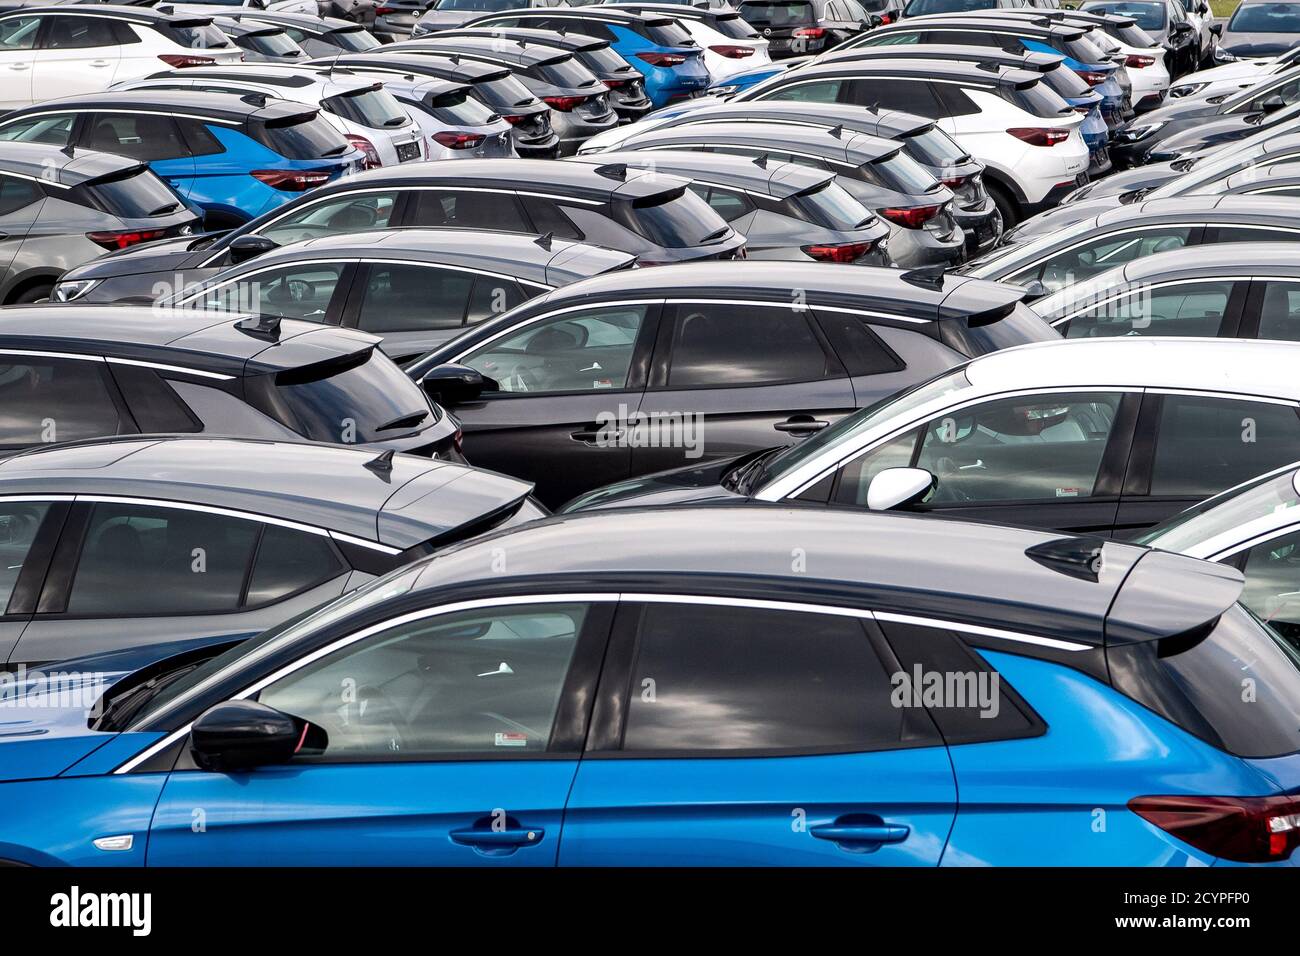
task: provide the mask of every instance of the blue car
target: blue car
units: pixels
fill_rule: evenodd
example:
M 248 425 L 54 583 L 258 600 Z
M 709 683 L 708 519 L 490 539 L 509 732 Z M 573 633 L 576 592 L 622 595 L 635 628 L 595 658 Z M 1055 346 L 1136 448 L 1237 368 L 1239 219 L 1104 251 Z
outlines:
M 508 26 L 556 30 L 594 36 L 608 41 L 613 50 L 644 75 L 645 90 L 656 108 L 677 100 L 703 95 L 710 82 L 710 75 L 704 62 L 703 51 L 682 26 L 666 15 L 648 13 L 640 14 L 599 6 L 584 6 L 576 9 L 556 7 L 523 9 L 486 15 L 467 22 L 466 27 Z
M 364 156 L 315 110 L 293 102 L 252 95 L 243 98 L 222 93 L 168 91 L 165 104 L 160 107 L 156 91 L 112 91 L 48 101 L 6 114 L 0 122 L 0 139 L 39 142 L 122 155 L 145 162 L 191 204 L 203 209 L 207 229 L 230 229 L 287 202 L 303 192 L 363 168 Z
M 770 62 L 731 76 L 709 86 L 706 95 L 728 98 L 750 88 L 779 73 L 786 72 L 796 61 L 787 60 L 780 62 Z
M 596 512 L 537 521 L 426 557 L 310 614 L 216 654 L 192 652 L 122 674 L 123 659 L 71 662 L 8 691 L 0 741 L 0 863 L 124 866 L 221 865 L 455 865 L 478 866 L 694 865 L 951 866 L 974 865 L 1296 865 L 1300 814 L 1300 656 L 1237 602 L 1244 580 L 1236 569 L 1114 541 L 905 515 L 745 505 Z

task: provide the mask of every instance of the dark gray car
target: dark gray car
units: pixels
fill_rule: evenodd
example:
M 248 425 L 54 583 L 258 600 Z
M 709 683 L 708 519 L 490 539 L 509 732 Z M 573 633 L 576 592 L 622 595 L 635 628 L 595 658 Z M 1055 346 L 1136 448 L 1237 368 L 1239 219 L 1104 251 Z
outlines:
M 312 58 L 336 54 L 340 52 L 367 52 L 381 47 L 381 42 L 360 23 L 333 17 L 315 17 L 305 14 L 259 10 L 249 10 L 240 14 L 244 21 L 258 21 L 278 26 Z
M 222 271 L 206 282 L 183 290 L 159 304 L 184 308 L 249 312 L 357 328 L 381 337 L 383 350 L 400 364 L 423 355 L 463 330 L 573 281 L 633 266 L 635 255 L 553 238 L 451 229 L 404 229 L 370 233 L 351 233 L 293 243 Z
M 707 201 L 717 214 L 746 237 L 746 258 L 800 261 L 816 261 L 885 266 L 893 265 L 887 246 L 890 227 L 838 184 L 836 174 L 790 163 L 758 161 L 730 155 L 671 150 L 648 152 L 618 152 L 583 155 L 570 161 L 625 164 L 629 167 L 683 177 L 692 181 L 691 189 Z
M 0 462 L 0 523 L 6 530 L 0 592 L 8 607 L 0 628 L 0 666 L 27 665 L 157 644 L 164 656 L 218 643 L 237 642 L 294 617 L 436 549 L 488 530 L 512 527 L 545 514 L 529 497 L 528 483 L 453 463 L 404 454 L 378 461 L 372 451 L 319 444 L 211 438 L 134 436 L 36 449 Z
M 103 255 L 106 250 L 125 248 L 150 239 L 189 236 L 201 227 L 202 211 L 193 207 L 144 163 L 117 155 L 32 143 L 4 142 L 0 147 L 0 304 L 36 302 L 49 296 L 59 274 Z
M 903 152 L 899 142 L 846 130 L 806 129 L 793 136 L 788 125 L 721 121 L 654 130 L 626 138 L 621 148 L 633 150 L 698 150 L 787 162 L 835 172 L 840 185 L 891 224 L 890 255 L 897 264 L 908 266 L 953 263 L 965 255 L 965 235 L 952 216 L 953 192 Z
M 1220 32 L 1219 49 L 1239 59 L 1277 55 L 1300 43 L 1300 4 L 1291 0 L 1243 0 Z

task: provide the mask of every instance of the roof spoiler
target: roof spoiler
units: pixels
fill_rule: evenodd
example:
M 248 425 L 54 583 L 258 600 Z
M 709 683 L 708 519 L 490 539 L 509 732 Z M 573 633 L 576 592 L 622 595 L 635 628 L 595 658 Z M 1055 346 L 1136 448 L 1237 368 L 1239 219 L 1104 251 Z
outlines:
M 1108 647 L 1175 638 L 1194 638 L 1210 630 L 1218 620 L 1239 598 L 1244 586 L 1244 576 L 1236 568 L 1169 552 L 1151 550 L 1141 556 L 1128 574 L 1115 597 L 1104 624 L 1105 643 Z
M 1005 283 L 948 275 L 950 290 L 940 303 L 938 309 L 938 317 L 941 321 L 957 319 L 964 320 L 968 328 L 977 328 L 994 323 L 1010 315 L 1029 293 L 1024 287 Z M 910 273 L 904 273 L 905 281 Z

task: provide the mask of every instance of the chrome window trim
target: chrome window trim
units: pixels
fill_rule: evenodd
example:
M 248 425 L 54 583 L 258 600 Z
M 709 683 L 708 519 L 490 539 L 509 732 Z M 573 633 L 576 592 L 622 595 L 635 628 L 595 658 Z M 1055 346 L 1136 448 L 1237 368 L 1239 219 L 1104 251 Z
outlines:
M 1038 259 L 1021 259 L 1019 265 L 995 281 L 1012 281 L 1011 277 L 1018 274 L 1025 269 L 1043 265 L 1049 259 L 1055 256 L 1073 251 L 1081 246 L 1134 232 L 1158 229 L 1187 228 L 1191 229 L 1223 225 L 1219 223 L 1195 222 L 1175 222 L 1149 223 L 1122 227 L 1111 231 L 1099 230 L 1069 245 L 1054 248 Z M 1180 249 L 1195 248 L 1200 244 L 1187 243 Z M 1136 259 L 1110 267 L 1115 269 L 1120 265 L 1128 265 Z M 990 278 L 991 274 L 987 273 L 979 278 Z
M 1269 279 L 1274 277 L 1229 275 L 1225 276 L 1184 277 L 1128 287 L 1122 291 L 1113 293 L 1105 298 L 1097 300 L 1082 308 L 1051 321 L 1053 327 L 1061 323 L 1074 318 L 1088 311 L 1118 300 L 1149 291 L 1179 285 L 1224 282 L 1250 281 L 1256 278 Z M 1290 278 L 1290 281 L 1300 282 L 1300 276 Z
M 0 355 L 8 355 L 28 357 L 51 358 L 136 366 L 223 380 L 231 380 L 236 376 L 219 373 L 198 370 L 143 360 L 91 355 L 80 353 L 39 350 L 0 348 Z
M 764 147 L 727 143 L 718 141 L 710 142 L 679 142 L 662 145 L 647 146 L 640 150 L 645 152 L 666 151 L 671 151 L 679 149 L 689 149 L 701 147 L 728 147 L 746 149 L 752 149 L 757 153 L 761 154 L 765 152 Z M 772 151 L 777 151 L 814 160 L 849 169 L 858 169 L 862 165 L 869 165 L 872 161 L 861 164 L 856 164 L 832 159 L 812 153 L 804 152 L 784 146 L 772 147 Z M 881 159 L 888 158 L 882 155 Z
M 230 126 L 242 126 L 244 121 L 205 116 L 195 113 L 182 113 L 164 110 L 141 109 L 123 106 L 98 108 L 92 107 L 79 107 L 74 111 L 78 114 L 93 114 L 114 113 L 165 116 L 173 118 L 197 120 L 204 122 L 212 122 Z M 64 109 L 50 109 L 24 113 L 18 117 L 12 117 L 15 120 L 48 115 L 56 115 L 68 111 Z M 9 125 L 0 118 L 0 130 Z

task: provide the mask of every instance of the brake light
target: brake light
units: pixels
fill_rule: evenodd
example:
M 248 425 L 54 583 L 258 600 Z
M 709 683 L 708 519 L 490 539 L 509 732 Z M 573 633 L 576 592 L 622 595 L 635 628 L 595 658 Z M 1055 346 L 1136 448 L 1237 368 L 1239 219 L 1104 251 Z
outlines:
M 686 55 L 654 52 L 643 52 L 635 54 L 641 60 L 653 66 L 660 67 L 676 66 L 683 64 L 686 60 Z
M 1068 139 L 1071 131 L 1067 128 L 1013 128 L 1005 131 L 1011 135 L 1031 145 L 1049 147 Z
M 1125 63 L 1126 67 L 1137 68 L 1145 68 L 1153 65 L 1157 61 L 1154 56 L 1139 54 L 1129 54 L 1126 58 Z
M 162 238 L 165 234 L 165 230 L 105 231 L 90 232 L 86 234 L 87 238 L 101 247 L 110 250 L 121 250 L 137 244 Z
M 886 208 L 879 210 L 880 215 L 893 222 L 906 228 L 920 228 L 936 216 L 942 208 L 942 204 L 938 205 L 905 208 Z
M 454 447 L 457 452 L 463 452 L 463 429 L 457 428 L 452 437 L 452 442 Z
M 887 25 L 895 21 L 892 13 L 882 13 L 880 16 L 880 25 Z
M 1242 862 L 1273 862 L 1285 860 L 1300 843 L 1300 795 L 1260 797 L 1168 796 L 1140 796 L 1129 801 L 1128 808 L 1157 827 L 1203 851 L 1225 859 Z
M 825 34 L 825 29 L 820 27 L 813 27 L 811 28 L 799 28 L 793 31 L 793 36 L 813 39 L 822 38 Z
M 375 13 L 378 16 L 385 16 L 395 14 L 400 12 L 399 9 L 389 6 L 380 6 L 376 8 Z
M 1092 105 L 1080 105 L 1074 107 L 1075 111 L 1081 114 L 1086 115 L 1090 113 L 1092 109 Z
M 755 52 L 753 48 L 744 46 L 719 44 L 708 47 L 711 51 L 725 58 L 740 59 L 752 56 Z
M 285 169 L 252 170 L 250 175 L 267 185 L 285 191 L 304 191 L 327 182 L 331 174 L 326 171 L 312 171 Z
M 363 169 L 369 169 L 379 168 L 382 164 L 378 151 L 370 141 L 364 137 L 354 134 L 347 134 L 346 138 L 354 147 L 362 152 L 364 156 Z
M 966 184 L 970 176 L 967 175 L 945 178 L 941 180 L 942 184 L 952 189 L 956 189 Z
M 527 119 L 529 117 L 522 115 L 502 115 L 502 119 L 512 125 L 517 125 Z
M 1076 70 L 1077 75 L 1082 79 L 1090 86 L 1096 86 L 1106 82 L 1107 74 L 1103 72 L 1086 70 Z
M 854 262 L 871 251 L 875 244 L 872 240 L 856 242 L 833 244 L 814 244 L 801 247 L 803 252 L 813 259 L 824 262 L 848 264 Z
M 608 89 L 619 89 L 628 85 L 631 81 L 628 79 L 606 79 L 602 81 Z
M 553 96 L 543 97 L 543 100 L 552 108 L 561 112 L 570 112 L 579 105 L 586 101 L 589 97 L 577 95 L 561 95 L 559 96 Z
M 182 54 L 159 54 L 158 59 L 175 69 L 210 66 L 216 63 L 215 58 L 210 57 Z
M 455 150 L 474 148 L 482 144 L 486 137 L 484 134 L 478 134 L 462 132 L 441 131 L 433 134 L 432 139 L 439 144 L 447 148 Z

